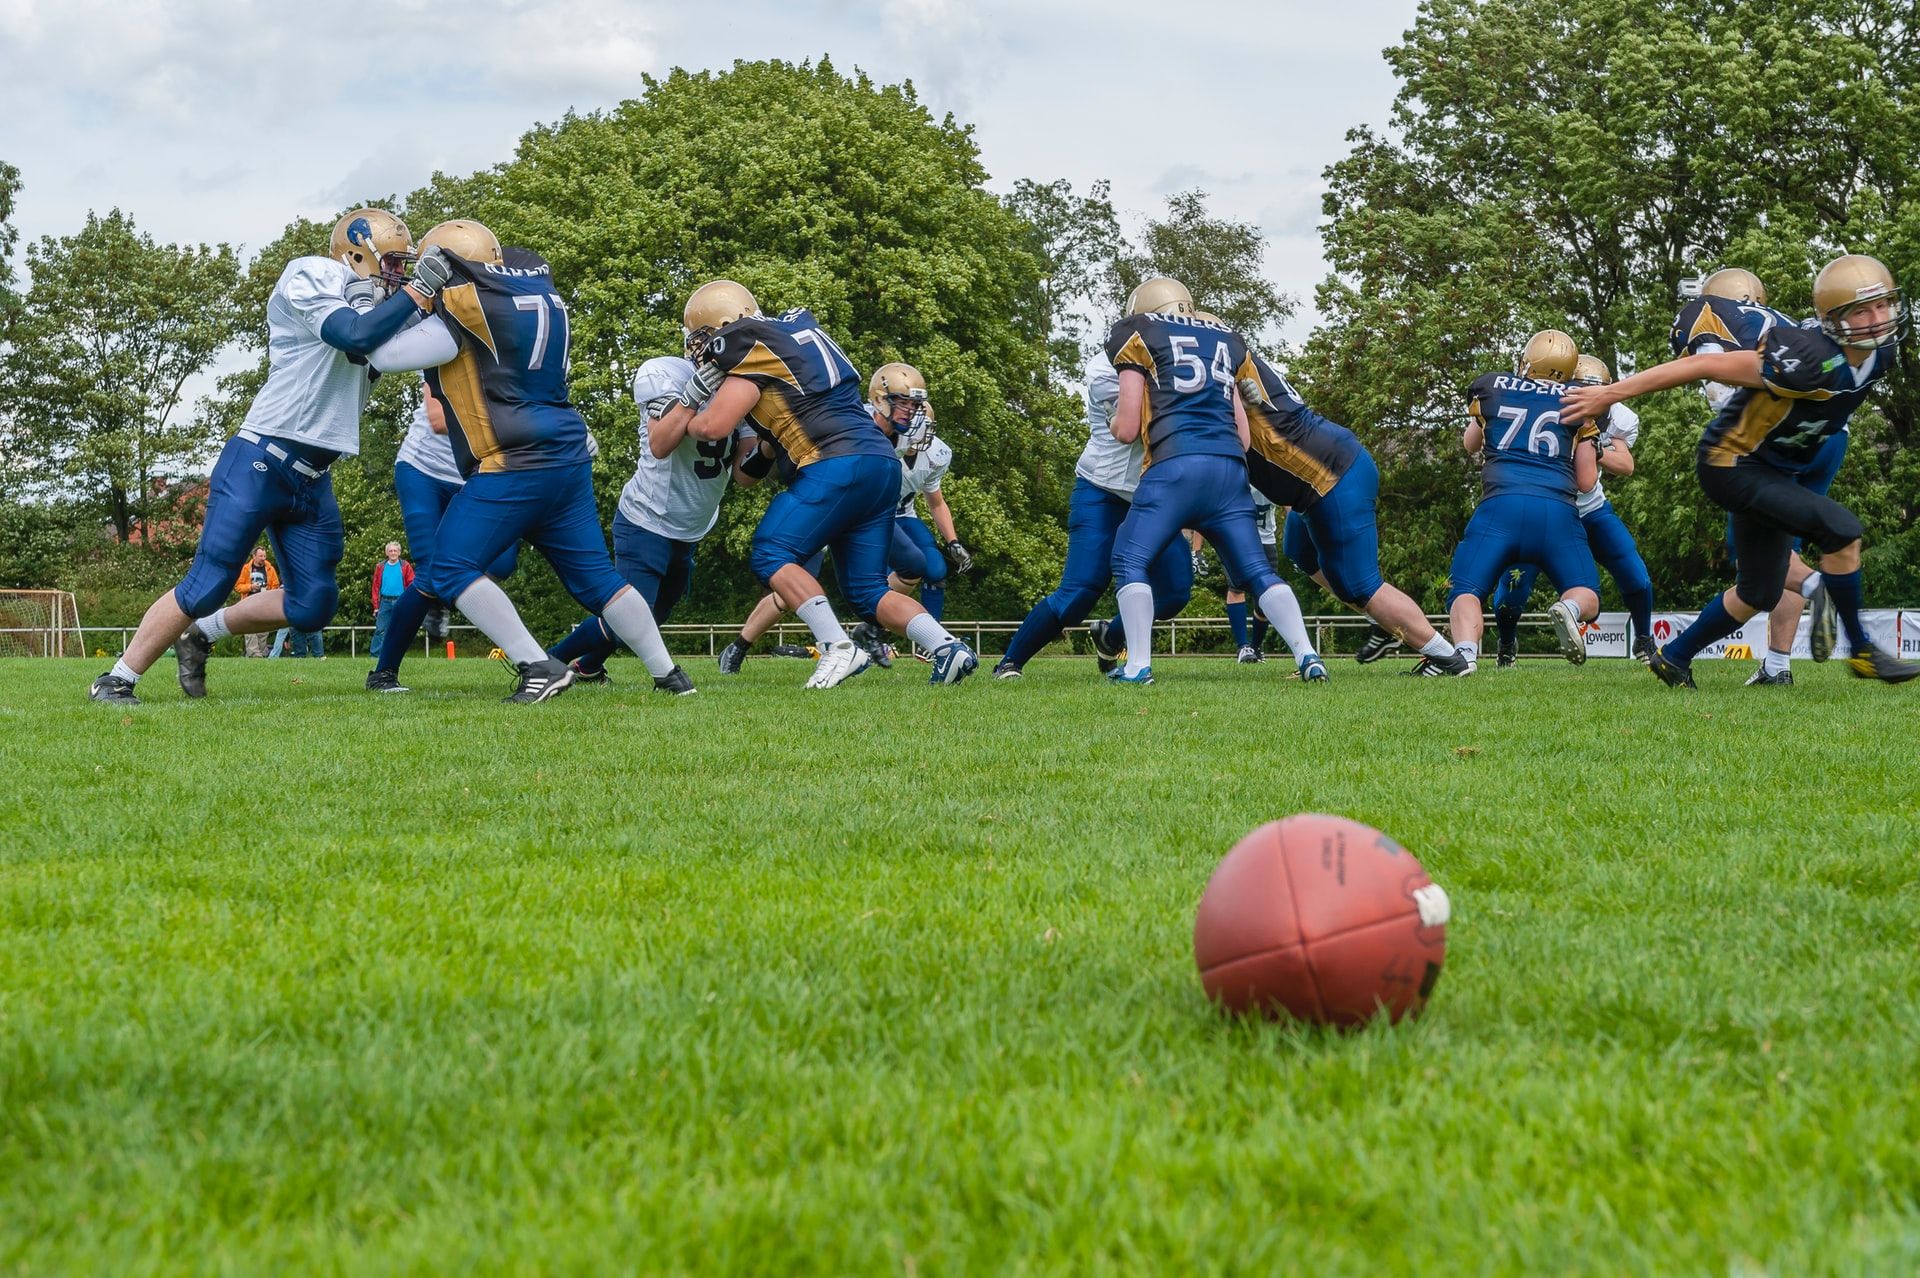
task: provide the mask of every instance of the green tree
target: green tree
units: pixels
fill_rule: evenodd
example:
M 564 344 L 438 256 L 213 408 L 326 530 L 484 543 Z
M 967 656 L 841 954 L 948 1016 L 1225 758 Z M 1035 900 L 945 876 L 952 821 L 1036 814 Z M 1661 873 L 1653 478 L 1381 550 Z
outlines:
M 1294 301 L 1279 292 L 1262 271 L 1266 240 L 1256 225 L 1211 214 L 1205 191 L 1191 190 L 1169 196 L 1165 216 L 1147 222 L 1139 246 L 1118 242 L 1105 274 L 1107 315 L 1119 316 L 1128 295 L 1143 280 L 1160 274 L 1185 283 L 1200 308 L 1215 314 L 1256 344 L 1294 313 Z
M 44 237 L 27 251 L 31 280 L 12 328 L 5 375 L 12 388 L 13 445 L 42 478 L 36 488 L 80 495 L 108 515 L 121 542 L 129 540 L 158 481 L 205 459 L 212 441 L 205 429 L 180 410 L 184 383 L 208 366 L 235 335 L 239 263 L 231 247 L 159 245 L 116 209 L 105 217 L 90 215 L 81 232 L 65 238 Z
M 1038 298 L 1042 309 L 1032 322 L 1048 334 L 1054 371 L 1068 381 L 1079 380 L 1089 349 L 1103 338 L 1113 313 L 1107 298 L 1115 255 L 1129 251 L 1110 197 L 1110 181 L 1094 181 L 1087 196 L 1078 196 L 1064 179 L 1046 183 L 1020 178 L 1004 203 L 1027 227 L 1028 249 L 1043 265 Z

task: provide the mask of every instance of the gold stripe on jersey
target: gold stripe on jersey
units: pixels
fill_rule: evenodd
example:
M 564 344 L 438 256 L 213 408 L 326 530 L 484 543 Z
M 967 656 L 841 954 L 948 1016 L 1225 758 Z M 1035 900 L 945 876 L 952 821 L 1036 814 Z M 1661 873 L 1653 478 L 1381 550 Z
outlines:
M 471 350 L 463 348 L 453 361 L 440 367 L 438 373 L 441 389 L 454 412 L 450 428 L 459 430 L 470 454 L 478 459 L 478 469 L 485 474 L 506 469 L 481 385 L 476 357 Z
M 1133 365 L 1143 366 L 1147 371 L 1147 375 L 1157 387 L 1159 383 L 1156 363 L 1149 347 L 1139 333 L 1135 332 L 1129 335 L 1127 340 L 1111 361 L 1116 368 Z
M 1338 477 L 1322 462 L 1280 435 L 1261 412 L 1254 410 L 1248 414 L 1252 447 L 1258 454 L 1308 485 L 1320 496 L 1325 496 L 1338 481 Z
M 1710 466 L 1723 467 L 1735 465 L 1740 457 L 1752 454 L 1790 411 L 1792 405 L 1787 401 L 1770 395 L 1754 394 L 1747 401 L 1736 424 L 1708 448 L 1706 460 Z
M 792 386 L 796 392 L 804 392 L 804 388 L 787 363 L 774 354 L 764 343 L 756 341 L 754 345 L 742 359 L 727 371 L 731 374 L 745 377 L 760 376 L 773 378 Z
M 1686 344 L 1690 345 L 1696 339 L 1702 336 L 1713 336 L 1721 339 L 1732 347 L 1741 348 L 1738 340 L 1720 318 L 1711 303 L 1703 303 L 1693 325 L 1686 338 Z
M 819 459 L 820 449 L 807 433 L 779 387 L 764 387 L 749 416 L 756 425 L 771 434 L 796 467 L 803 467 Z
M 1819 388 L 1803 391 L 1780 386 L 1762 376 L 1768 391 L 1776 396 L 1787 399 L 1808 399 L 1818 401 L 1829 399 L 1842 392 L 1827 388 Z
M 443 289 L 439 294 L 440 303 L 454 320 L 477 340 L 483 343 L 498 362 L 499 353 L 475 285 L 470 282 Z

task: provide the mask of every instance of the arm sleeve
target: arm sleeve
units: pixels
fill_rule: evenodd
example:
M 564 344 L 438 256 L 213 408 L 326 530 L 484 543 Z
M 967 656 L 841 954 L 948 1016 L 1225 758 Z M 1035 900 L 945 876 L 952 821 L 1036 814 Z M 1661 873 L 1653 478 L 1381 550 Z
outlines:
M 1803 329 L 1780 327 L 1767 334 L 1760 345 L 1762 360 L 1762 378 L 1769 390 L 1785 398 L 1828 398 L 1833 392 L 1827 385 L 1828 375 L 1838 362 L 1843 364 L 1846 358 L 1825 335 Z
M 368 353 L 368 362 L 379 372 L 412 371 L 438 367 L 451 361 L 458 353 L 457 341 L 441 317 L 435 315 L 388 337 Z M 396 299 L 390 299 L 383 306 L 368 314 L 370 318 Z
M 398 292 L 367 312 L 357 312 L 343 303 L 326 316 L 318 331 L 323 341 L 351 356 L 366 358 L 401 331 L 409 321 L 419 314 L 419 308 L 408 293 Z M 408 365 L 395 363 L 379 369 L 384 372 L 403 368 L 414 369 L 427 366 L 419 364 Z

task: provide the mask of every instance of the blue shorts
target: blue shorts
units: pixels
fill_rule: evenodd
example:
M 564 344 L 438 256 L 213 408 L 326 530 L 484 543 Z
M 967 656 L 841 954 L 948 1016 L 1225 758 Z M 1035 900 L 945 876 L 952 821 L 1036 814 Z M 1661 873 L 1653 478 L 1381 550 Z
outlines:
M 1610 503 L 1604 501 L 1600 507 L 1581 518 L 1593 559 L 1611 575 L 1630 605 L 1635 594 L 1652 592 L 1650 574 L 1631 534 Z M 1491 605 L 1495 610 L 1506 608 L 1523 611 L 1535 584 L 1539 569 L 1530 564 L 1509 565 L 1512 571 L 1502 570 L 1499 587 Z
M 674 540 L 640 527 L 618 513 L 611 528 L 615 563 L 619 572 L 646 600 L 657 622 L 663 624 L 676 604 L 684 598 L 691 581 L 696 543 Z
M 889 561 L 891 570 L 907 582 L 918 581 L 936 588 L 944 583 L 949 571 L 945 557 L 929 527 L 915 515 L 895 518 L 891 539 Z
M 750 563 L 756 578 L 771 588 L 771 577 L 788 564 L 804 564 L 824 547 L 832 549 L 842 592 L 858 614 L 868 621 L 887 592 L 888 560 L 900 480 L 899 461 L 890 455 L 858 454 L 825 459 L 801 468 L 789 486 L 774 497 L 754 533 Z
M 1247 584 L 1247 593 L 1256 597 L 1282 581 L 1267 560 L 1260 539 L 1243 458 L 1207 454 L 1184 454 L 1153 463 L 1144 473 L 1129 510 L 1116 535 L 1112 561 L 1113 575 L 1119 585 L 1149 584 L 1152 564 L 1188 528 L 1200 532 L 1211 543 L 1231 578 Z
M 1842 430 L 1826 438 L 1807 469 L 1798 474 L 1797 481 L 1800 486 L 1818 495 L 1826 496 L 1833 483 L 1848 451 L 1850 431 Z M 1738 566 L 1738 558 L 1733 529 L 1733 517 L 1730 513 L 1726 522 L 1725 541 L 1731 562 Z M 1800 553 L 1804 547 L 1804 539 L 1796 537 L 1792 545 L 1793 553 Z
M 337 567 L 344 553 L 344 529 L 327 468 L 337 454 L 287 440 L 236 435 L 226 443 L 211 474 L 203 527 L 193 563 L 174 591 L 177 605 L 196 620 L 217 611 L 232 591 L 237 575 L 264 532 L 269 536 L 284 587 L 284 609 L 291 628 L 317 632 L 332 619 L 338 603 Z
M 408 551 L 416 567 L 416 583 L 424 589 L 433 560 L 437 530 L 447 506 L 462 485 L 430 477 L 407 462 L 396 462 L 394 470 L 395 493 L 399 502 Z M 510 577 L 517 567 L 519 545 L 517 541 L 487 567 L 486 575 L 497 581 Z
M 597 614 L 627 586 L 612 563 L 594 499 L 590 460 L 528 470 L 476 473 L 450 500 L 438 529 L 429 594 L 453 602 L 516 542 L 525 538 L 548 560 L 566 591 L 584 608 Z
M 1285 553 L 1307 575 L 1322 573 L 1331 592 L 1345 603 L 1362 610 L 1382 586 L 1376 514 L 1380 475 L 1369 453 L 1362 449 L 1332 489 L 1305 510 L 1293 509 L 1287 517 L 1282 540 Z
M 1599 591 L 1598 575 L 1584 528 L 1570 499 L 1511 493 L 1483 499 L 1474 512 L 1464 536 L 1453 557 L 1447 604 L 1465 595 L 1484 601 L 1490 597 L 1508 565 L 1532 563 L 1541 566 L 1559 594 L 1578 587 Z

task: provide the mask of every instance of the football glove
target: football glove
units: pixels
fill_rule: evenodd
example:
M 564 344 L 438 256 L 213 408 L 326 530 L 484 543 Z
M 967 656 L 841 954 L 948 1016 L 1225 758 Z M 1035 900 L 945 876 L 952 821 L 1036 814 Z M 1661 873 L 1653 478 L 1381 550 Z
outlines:
M 409 284 L 424 297 L 430 299 L 452 279 L 453 272 L 444 250 L 435 244 L 429 247 L 417 260 Z
M 1200 550 L 1194 550 L 1191 554 L 1191 561 L 1193 573 L 1196 577 L 1204 577 L 1208 571 L 1207 559 L 1204 552 Z
M 1237 380 L 1244 403 L 1267 407 L 1272 407 L 1271 401 L 1260 380 L 1254 377 L 1243 377 Z
M 682 401 L 677 393 L 669 393 L 654 397 L 645 403 L 645 415 L 650 422 L 657 422 Z
M 963 573 L 969 571 L 973 565 L 973 557 L 968 550 L 957 538 L 946 543 L 947 555 L 955 571 Z
M 700 367 L 679 394 L 678 401 L 698 411 L 710 400 L 728 374 L 716 363 L 707 363 Z
M 371 278 L 362 278 L 356 277 L 346 285 L 344 292 L 347 303 L 357 312 L 363 313 L 372 309 L 381 299 L 381 292 L 378 282 Z

